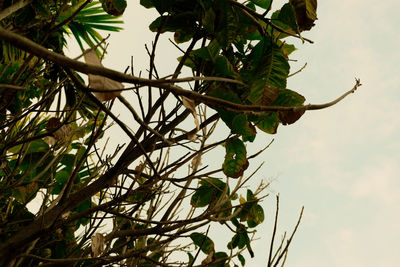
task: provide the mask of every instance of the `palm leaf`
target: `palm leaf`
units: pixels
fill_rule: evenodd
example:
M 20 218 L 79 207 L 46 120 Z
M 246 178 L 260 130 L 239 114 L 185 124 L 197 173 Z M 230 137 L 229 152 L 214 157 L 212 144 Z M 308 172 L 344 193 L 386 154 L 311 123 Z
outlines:
M 98 1 L 87 4 L 70 22 L 63 26 L 67 33 L 72 33 L 81 49 L 84 50 L 84 42 L 91 47 L 103 40 L 102 36 L 98 30 L 104 31 L 115 32 L 122 30 L 122 27 L 114 26 L 116 24 L 121 24 L 124 22 L 117 17 L 107 14 L 103 9 Z M 78 5 L 74 5 L 67 9 L 62 12 L 59 17 L 59 22 L 64 21 L 74 14 L 74 13 L 79 7 Z

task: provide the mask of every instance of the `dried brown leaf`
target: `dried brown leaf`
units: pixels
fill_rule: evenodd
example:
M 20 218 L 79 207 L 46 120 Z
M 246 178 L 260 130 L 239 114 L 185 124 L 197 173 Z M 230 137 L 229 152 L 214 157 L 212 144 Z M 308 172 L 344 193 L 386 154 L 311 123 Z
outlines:
M 261 100 L 259 104 L 268 106 L 269 105 L 278 97 L 279 92 L 279 88 L 275 87 L 271 87 L 267 85 L 264 89 Z
M 213 261 L 215 258 L 215 251 L 216 250 L 212 249 L 205 259 L 202 261 L 202 265 L 206 265 L 212 262 L 213 262 Z
M 298 120 L 305 112 L 305 109 L 301 109 L 303 110 L 298 110 L 294 111 L 290 110 L 286 111 L 280 111 L 278 114 L 280 120 L 283 125 L 288 125 L 292 124 Z
M 198 117 L 195 109 L 196 105 L 194 101 L 194 100 L 188 98 L 184 96 L 182 96 L 182 102 L 185 107 L 190 111 L 194 118 L 194 121 L 196 126 L 197 132 L 200 128 L 200 125 Z
M 47 136 L 42 139 L 49 145 L 53 145 L 59 140 L 65 140 L 71 135 L 72 131 L 71 127 L 68 123 L 63 125 L 59 119 L 55 117 L 51 117 L 47 122 L 47 129 L 49 132 L 53 132 L 53 136 Z
M 99 75 L 88 74 L 89 80 L 89 88 L 99 90 L 111 90 L 120 89 L 124 88 L 123 84 L 119 82 L 113 80 Z M 103 66 L 94 49 L 89 50 L 85 50 L 84 54 L 85 62 L 88 64 L 99 66 Z M 96 98 L 101 101 L 106 101 L 111 100 L 115 98 L 120 95 L 121 91 L 112 91 L 110 92 L 93 92 Z
M 99 233 L 96 233 L 95 235 L 91 237 L 92 244 L 91 245 L 92 257 L 98 257 L 104 250 L 104 243 L 105 239 L 103 235 Z

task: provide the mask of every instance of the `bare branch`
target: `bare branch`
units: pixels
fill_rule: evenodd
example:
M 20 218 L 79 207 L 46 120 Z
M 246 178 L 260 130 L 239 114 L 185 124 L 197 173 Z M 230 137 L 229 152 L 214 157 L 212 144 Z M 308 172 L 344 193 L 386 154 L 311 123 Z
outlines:
M 268 262 L 268 265 L 266 266 L 270 267 L 272 263 L 271 261 L 273 250 L 274 241 L 276 233 L 278 217 L 279 209 L 279 195 L 277 195 L 276 198 L 276 212 L 274 222 L 274 226 L 271 240 L 270 247 Z
M 33 2 L 33 0 L 21 0 L 17 2 L 5 9 L 0 11 L 0 21 L 12 14 L 16 12 L 20 9 L 24 7 Z

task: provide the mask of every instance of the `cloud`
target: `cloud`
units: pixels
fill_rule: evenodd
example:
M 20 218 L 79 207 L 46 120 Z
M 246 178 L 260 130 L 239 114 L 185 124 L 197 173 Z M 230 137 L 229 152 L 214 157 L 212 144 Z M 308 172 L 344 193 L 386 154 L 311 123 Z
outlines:
M 386 205 L 389 204 L 395 204 L 400 205 L 400 183 L 398 179 L 398 175 L 400 172 L 398 165 L 398 162 L 393 159 L 382 157 L 382 159 L 373 165 L 365 167 L 362 173 L 361 177 L 358 178 L 353 185 L 350 193 L 353 198 L 362 198 L 366 197 L 374 199 Z

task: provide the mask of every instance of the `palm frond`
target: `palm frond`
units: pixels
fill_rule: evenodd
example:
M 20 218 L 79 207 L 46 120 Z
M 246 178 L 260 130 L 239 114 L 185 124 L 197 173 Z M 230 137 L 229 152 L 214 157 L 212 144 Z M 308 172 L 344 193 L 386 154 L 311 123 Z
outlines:
M 103 40 L 102 36 L 98 30 L 103 31 L 118 32 L 124 28 L 114 25 L 117 24 L 123 24 L 123 21 L 119 19 L 121 17 L 117 17 L 107 14 L 103 9 L 99 0 L 94 2 L 90 3 L 81 10 L 70 22 L 63 26 L 63 27 L 68 33 L 72 33 L 81 49 L 84 50 L 83 42 L 92 47 Z M 79 8 L 79 5 L 74 5 L 65 10 L 60 14 L 59 18 L 59 22 L 66 20 L 73 15 L 75 11 Z

